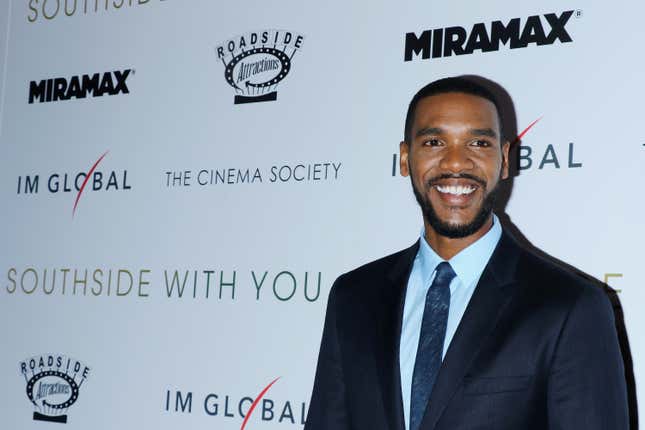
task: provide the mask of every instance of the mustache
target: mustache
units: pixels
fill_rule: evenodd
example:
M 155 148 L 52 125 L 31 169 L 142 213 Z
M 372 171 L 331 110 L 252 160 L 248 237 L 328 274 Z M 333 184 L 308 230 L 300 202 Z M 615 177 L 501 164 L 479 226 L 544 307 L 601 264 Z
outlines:
M 467 173 L 458 173 L 452 174 L 444 173 L 431 178 L 427 181 L 427 185 L 431 187 L 435 185 L 438 181 L 448 179 L 468 179 L 473 181 L 481 185 L 485 189 L 488 183 L 483 179 L 477 176 Z

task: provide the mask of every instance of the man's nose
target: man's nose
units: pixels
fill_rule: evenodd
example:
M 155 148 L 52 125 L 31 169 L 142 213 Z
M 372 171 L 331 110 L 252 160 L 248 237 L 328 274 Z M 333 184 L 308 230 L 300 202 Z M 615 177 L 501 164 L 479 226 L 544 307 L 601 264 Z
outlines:
M 442 157 L 440 161 L 440 168 L 453 173 L 458 173 L 464 171 L 474 169 L 474 164 L 467 149 L 461 145 L 447 145 L 442 153 Z

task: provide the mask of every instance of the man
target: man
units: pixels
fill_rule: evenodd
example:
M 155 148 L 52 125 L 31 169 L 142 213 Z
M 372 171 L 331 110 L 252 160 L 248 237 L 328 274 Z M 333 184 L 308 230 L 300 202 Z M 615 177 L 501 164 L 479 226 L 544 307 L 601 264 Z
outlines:
M 484 87 L 464 78 L 448 78 L 428 84 L 413 97 L 407 113 L 404 141 L 400 145 L 400 168 L 403 175 L 411 178 L 412 187 L 423 214 L 424 230 L 419 241 L 409 248 L 340 276 L 331 288 L 306 430 L 432 430 L 487 429 L 502 430 L 551 429 L 620 430 L 629 428 L 624 371 L 615 330 L 612 309 L 602 289 L 522 248 L 501 226 L 492 210 L 499 184 L 509 176 L 509 143 L 503 139 L 498 102 Z

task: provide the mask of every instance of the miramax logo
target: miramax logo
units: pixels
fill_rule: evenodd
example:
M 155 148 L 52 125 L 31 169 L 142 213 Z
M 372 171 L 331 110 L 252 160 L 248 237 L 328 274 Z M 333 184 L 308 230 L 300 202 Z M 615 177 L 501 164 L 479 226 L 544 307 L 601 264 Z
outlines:
M 566 27 L 572 16 L 582 17 L 582 11 L 567 10 L 561 13 L 549 13 L 542 15 L 533 15 L 523 19 L 519 18 L 513 18 L 506 22 L 496 20 L 489 23 L 482 22 L 474 24 L 470 29 L 460 26 L 452 26 L 443 28 L 427 29 L 418 34 L 414 32 L 408 32 L 405 36 L 404 61 L 410 61 L 418 59 L 427 60 L 431 58 L 436 58 L 472 54 L 476 51 L 484 52 L 499 51 L 503 45 L 511 49 L 525 48 L 531 45 L 537 46 L 550 45 L 557 43 L 569 43 L 573 40 Z
M 89 375 L 90 368 L 80 361 L 58 354 L 45 354 L 27 359 L 19 363 L 20 373 L 24 376 L 26 383 L 26 395 L 35 408 L 33 415 L 33 420 L 63 423 L 67 423 L 67 410 L 78 401 L 80 388 Z
M 73 98 L 78 99 L 83 99 L 88 97 L 101 97 L 105 95 L 111 96 L 130 93 L 127 83 L 128 77 L 135 72 L 131 69 L 125 69 L 121 71 L 117 70 L 108 72 L 79 75 L 68 78 L 62 77 L 44 79 L 37 81 L 30 81 L 28 101 L 29 104 L 50 102 L 65 101 Z
M 294 32 L 282 30 L 262 30 L 264 31 L 253 32 L 228 40 L 216 47 L 216 55 L 223 63 L 225 70 L 224 76 L 226 81 L 235 91 L 234 104 L 252 103 L 277 100 L 277 86 L 290 73 L 292 66 L 292 60 L 304 41 L 304 36 Z

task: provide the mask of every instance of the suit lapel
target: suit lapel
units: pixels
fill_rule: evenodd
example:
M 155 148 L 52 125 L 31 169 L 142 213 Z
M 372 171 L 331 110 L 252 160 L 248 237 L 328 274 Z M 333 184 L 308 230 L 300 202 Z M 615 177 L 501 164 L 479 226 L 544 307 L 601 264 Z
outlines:
M 483 272 L 445 356 L 436 382 L 431 395 L 420 429 L 425 430 L 434 429 L 450 399 L 461 384 L 466 373 L 486 338 L 491 335 L 502 312 L 511 295 L 509 288 L 513 283 L 519 248 L 508 234 L 504 232 L 489 262 Z
M 404 430 L 404 424 L 399 363 L 399 346 L 401 331 L 403 308 L 408 278 L 419 246 L 418 242 L 411 247 L 403 251 L 386 277 L 376 301 L 374 318 L 377 322 L 378 328 L 375 338 L 375 358 L 380 380 L 382 397 L 388 420 L 388 428 L 394 430 Z

